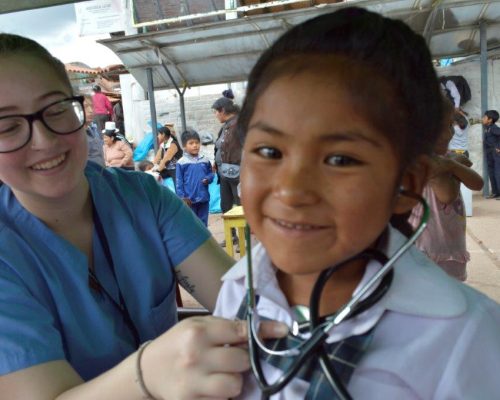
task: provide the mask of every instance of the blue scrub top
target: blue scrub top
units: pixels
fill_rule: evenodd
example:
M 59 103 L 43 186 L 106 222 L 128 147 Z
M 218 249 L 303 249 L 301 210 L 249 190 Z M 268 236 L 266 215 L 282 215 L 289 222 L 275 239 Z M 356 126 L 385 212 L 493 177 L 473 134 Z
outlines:
M 7 185 L 0 186 L 0 375 L 49 361 L 66 359 L 85 381 L 91 379 L 112 367 L 136 350 L 133 335 L 124 321 L 123 312 L 105 295 L 88 288 L 88 258 L 70 243 L 56 234 L 21 206 Z M 116 278 L 106 258 L 98 236 L 94 229 L 93 244 L 95 273 L 108 294 L 119 304 L 118 284 L 141 342 L 158 336 L 176 323 L 175 284 L 174 267 L 178 265 L 210 237 L 210 233 L 194 215 L 172 192 L 156 183 L 153 178 L 144 173 L 103 168 L 89 161 L 85 171 L 95 206 L 98 211 L 111 252 Z

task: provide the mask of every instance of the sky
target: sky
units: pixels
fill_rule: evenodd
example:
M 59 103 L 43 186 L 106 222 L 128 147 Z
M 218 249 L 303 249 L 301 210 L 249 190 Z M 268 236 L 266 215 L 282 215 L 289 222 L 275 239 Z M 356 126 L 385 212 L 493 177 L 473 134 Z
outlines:
M 45 47 L 64 63 L 77 62 L 82 62 L 91 67 L 104 67 L 111 64 L 121 64 L 120 59 L 108 48 L 94 41 L 98 39 L 108 38 L 109 35 L 86 37 L 79 37 L 76 22 L 74 4 L 63 5 L 0 15 L 0 32 L 13 33 L 34 39 Z

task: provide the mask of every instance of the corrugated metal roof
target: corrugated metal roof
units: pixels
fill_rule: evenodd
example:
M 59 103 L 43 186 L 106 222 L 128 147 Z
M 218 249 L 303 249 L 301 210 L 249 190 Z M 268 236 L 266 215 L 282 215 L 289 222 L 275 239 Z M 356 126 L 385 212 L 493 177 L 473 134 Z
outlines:
M 342 7 L 357 5 L 404 21 L 427 39 L 431 50 L 435 58 L 448 58 L 472 55 L 479 52 L 479 24 L 484 20 L 487 24 L 488 47 L 491 51 L 500 48 L 500 0 L 385 0 L 352 0 L 341 3 L 321 5 L 299 10 L 286 11 L 173 29 L 157 32 L 108 39 L 99 41 L 114 51 L 142 86 L 147 89 L 146 68 L 153 67 L 153 82 L 155 89 L 169 89 L 174 87 L 168 73 L 170 73 L 178 86 L 193 86 L 246 80 L 247 76 L 260 54 L 288 28 L 320 14 L 329 12 Z

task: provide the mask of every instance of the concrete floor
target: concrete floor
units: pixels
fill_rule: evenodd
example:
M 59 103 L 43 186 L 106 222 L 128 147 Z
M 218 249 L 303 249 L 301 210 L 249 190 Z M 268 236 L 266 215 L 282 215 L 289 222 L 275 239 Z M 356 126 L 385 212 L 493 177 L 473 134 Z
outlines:
M 468 284 L 500 303 L 500 202 L 493 199 L 484 199 L 480 194 L 474 194 L 472 204 L 473 207 L 472 216 L 467 218 L 467 246 L 471 255 L 471 259 L 467 267 L 468 273 L 468 278 L 465 284 Z M 221 214 L 211 214 L 209 217 L 209 229 L 219 243 L 224 237 Z M 191 297 L 186 292 L 182 291 L 183 302 L 185 307 L 199 307 L 199 304 Z
M 476 193 L 473 197 L 473 215 L 467 218 L 467 246 L 471 255 L 471 259 L 467 267 L 468 273 L 468 278 L 466 283 L 489 296 L 500 303 L 500 201 L 493 199 L 485 199 Z

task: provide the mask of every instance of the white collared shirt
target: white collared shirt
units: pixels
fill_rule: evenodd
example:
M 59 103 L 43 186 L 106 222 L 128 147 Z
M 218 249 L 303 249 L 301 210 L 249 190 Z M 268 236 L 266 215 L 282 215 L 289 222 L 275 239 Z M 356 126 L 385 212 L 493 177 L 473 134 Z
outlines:
M 347 388 L 354 399 L 490 399 L 500 398 L 500 379 L 496 377 L 500 369 L 500 306 L 477 291 L 447 276 L 443 271 L 413 246 L 395 264 L 394 277 L 391 287 L 382 300 L 368 310 L 334 328 L 327 341 L 337 341 L 350 336 L 364 333 L 377 324 L 372 343 L 357 366 Z M 290 307 L 277 282 L 275 271 L 265 249 L 259 244 L 252 249 L 255 292 L 259 295 L 257 311 L 260 316 L 284 322 L 291 327 L 292 320 Z M 223 278 L 223 283 L 214 315 L 230 318 L 235 317 L 245 295 L 246 256 L 236 264 Z M 309 384 L 299 379 L 295 379 L 271 399 L 303 399 Z M 241 399 L 260 399 L 260 393 L 252 375 L 248 373 Z M 406 240 L 398 231 L 390 229 L 387 254 L 392 256 Z M 263 362 L 263 370 L 269 382 L 273 382 L 283 373 L 278 369 Z M 356 291 L 381 267 L 374 262 L 370 262 Z

